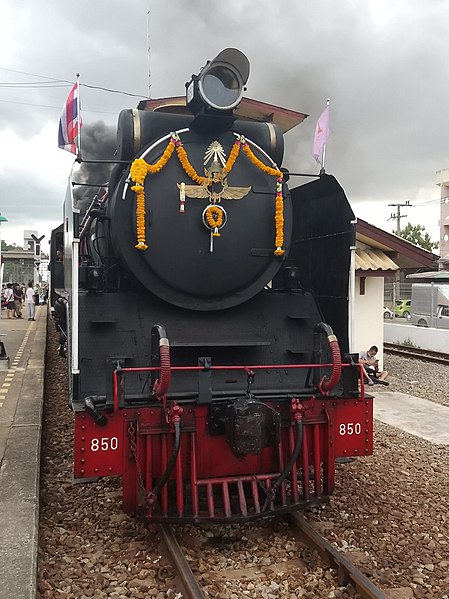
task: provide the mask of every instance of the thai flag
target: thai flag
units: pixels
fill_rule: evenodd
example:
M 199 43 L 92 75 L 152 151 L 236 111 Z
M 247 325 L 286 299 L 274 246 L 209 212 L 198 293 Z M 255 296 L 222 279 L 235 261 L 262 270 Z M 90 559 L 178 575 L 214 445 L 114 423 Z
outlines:
M 59 124 L 58 143 L 59 147 L 75 154 L 77 154 L 78 149 L 75 141 L 78 135 L 81 124 L 79 109 L 79 99 L 78 80 L 74 85 L 69 94 L 62 112 Z

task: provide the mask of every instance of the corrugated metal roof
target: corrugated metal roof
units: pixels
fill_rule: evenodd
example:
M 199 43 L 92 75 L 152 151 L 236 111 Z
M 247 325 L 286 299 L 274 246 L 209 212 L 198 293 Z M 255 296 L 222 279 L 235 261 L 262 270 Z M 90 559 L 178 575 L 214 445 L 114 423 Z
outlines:
M 430 269 L 434 267 L 434 262 L 438 260 L 439 256 L 421 248 L 393 234 L 387 232 L 374 226 L 357 217 L 356 232 L 356 236 L 357 242 L 360 242 L 371 248 L 379 249 L 391 255 L 394 254 L 396 264 L 401 268 L 420 268 L 425 267 Z
M 399 266 L 382 251 L 377 249 L 363 249 L 357 248 L 355 252 L 355 262 L 356 270 L 360 270 L 367 271 L 371 270 L 394 271 L 398 270 Z

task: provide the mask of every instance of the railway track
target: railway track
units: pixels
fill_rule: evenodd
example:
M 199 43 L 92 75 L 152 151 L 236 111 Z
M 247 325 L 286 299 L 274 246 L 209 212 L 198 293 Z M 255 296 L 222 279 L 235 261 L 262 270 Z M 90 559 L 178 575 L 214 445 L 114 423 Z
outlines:
M 160 535 L 165 547 L 174 566 L 176 574 L 180 582 L 182 588 L 182 592 L 181 596 L 187 599 L 206 599 L 201 587 L 189 565 L 184 553 L 179 545 L 171 526 L 162 523 L 159 527 Z
M 425 361 L 441 364 L 449 365 L 449 354 L 413 347 L 389 343 L 384 343 L 384 350 L 389 353 L 402 356 L 418 359 Z
M 317 551 L 323 563 L 327 566 L 336 570 L 336 577 L 338 586 L 346 586 L 350 583 L 361 599 L 387 599 L 387 595 L 375 585 L 339 551 L 320 534 L 302 517 L 296 514 L 291 514 L 286 518 L 290 525 L 296 532 L 301 542 L 313 550 Z M 179 596 L 188 599 L 203 599 L 207 596 L 203 592 L 201 585 L 195 576 L 175 535 L 171 526 L 167 525 L 160 525 L 159 530 L 161 537 L 179 583 L 176 587 L 180 587 L 181 592 Z
M 321 535 L 303 518 L 297 514 L 290 514 L 288 518 L 306 544 L 318 551 L 322 560 L 337 571 L 338 584 L 345 587 L 348 583 L 352 585 L 362 599 L 387 599 L 387 595 L 377 587 L 339 551 L 332 545 Z

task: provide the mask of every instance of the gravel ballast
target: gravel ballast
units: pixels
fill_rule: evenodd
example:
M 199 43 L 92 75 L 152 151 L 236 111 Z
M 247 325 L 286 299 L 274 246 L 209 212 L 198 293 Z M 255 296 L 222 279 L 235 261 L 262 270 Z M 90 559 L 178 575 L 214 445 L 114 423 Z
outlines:
M 392 427 L 375 422 L 375 455 L 337 466 L 336 489 L 327 506 L 307 512 L 308 520 L 393 599 L 442 599 L 449 588 L 449 470 L 448 447 L 436 445 Z M 90 485 L 76 486 L 72 485 L 72 414 L 68 408 L 64 362 L 56 354 L 55 337 L 48 346 L 47 391 L 41 487 L 40 543 L 38 561 L 38 599 L 134 598 L 179 599 L 169 567 L 164 569 L 156 529 L 136 523 L 121 512 L 121 487 L 119 479 L 105 479 Z M 206 596 L 224 599 L 258 598 L 325 599 L 355 597 L 351 588 L 339 588 L 308 551 L 298 545 L 285 523 L 268 521 L 245 526 L 179 527 L 178 534 L 196 574 L 201 577 Z M 391 372 L 389 390 L 409 393 L 449 406 L 445 393 L 449 372 L 448 367 L 385 354 L 385 367 Z

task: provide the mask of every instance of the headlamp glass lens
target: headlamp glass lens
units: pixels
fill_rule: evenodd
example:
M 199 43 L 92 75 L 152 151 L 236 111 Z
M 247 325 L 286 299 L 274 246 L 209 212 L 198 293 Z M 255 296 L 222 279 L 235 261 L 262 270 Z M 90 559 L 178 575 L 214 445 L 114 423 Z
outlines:
M 211 68 L 204 76 L 202 80 L 202 86 L 205 99 L 213 106 L 224 108 L 233 107 L 235 103 L 239 100 L 241 93 L 241 85 L 235 73 L 230 69 L 224 66 L 217 65 Z

